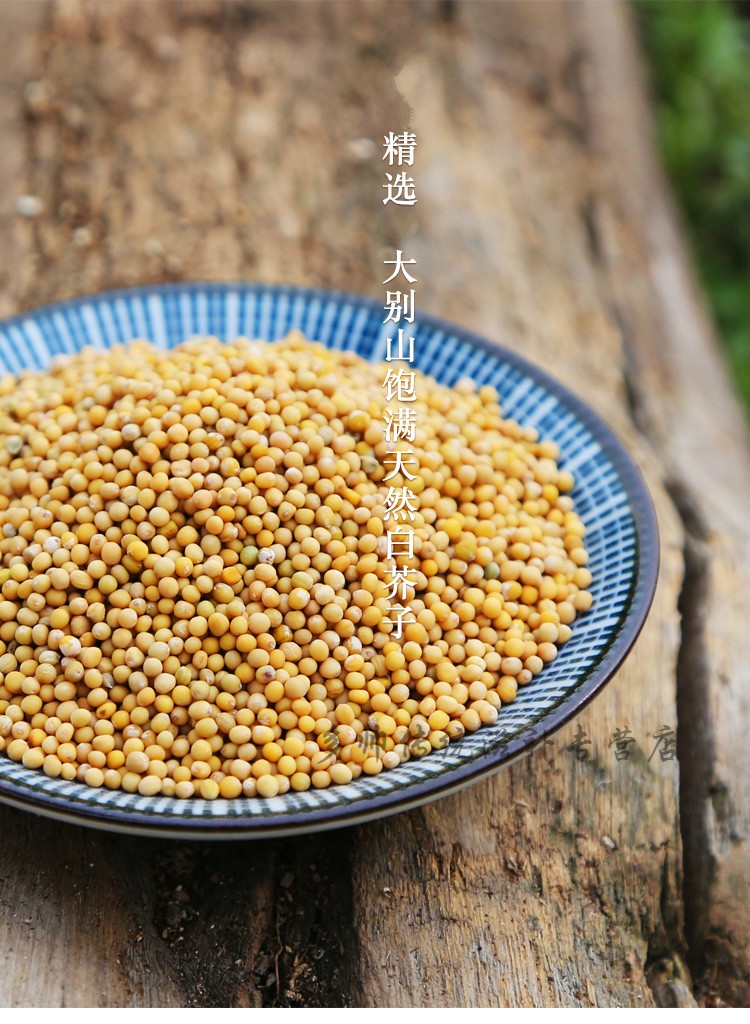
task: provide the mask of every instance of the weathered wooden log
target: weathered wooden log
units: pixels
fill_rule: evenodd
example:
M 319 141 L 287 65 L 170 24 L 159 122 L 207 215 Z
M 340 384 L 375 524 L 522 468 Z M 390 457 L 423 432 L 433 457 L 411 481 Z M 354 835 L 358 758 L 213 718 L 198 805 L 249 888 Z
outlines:
M 750 571 L 750 528 L 741 502 L 750 485 L 748 444 L 654 151 L 647 98 L 629 10 L 621 3 L 414 3 L 74 2 L 0 4 L 0 313 L 83 292 L 158 280 L 244 278 L 315 284 L 382 295 L 382 261 L 398 245 L 419 260 L 419 305 L 493 337 L 547 367 L 603 413 L 636 455 L 651 486 L 662 533 L 662 572 L 653 610 L 635 652 L 610 686 L 578 719 L 592 745 L 585 761 L 571 752 L 575 725 L 510 770 L 439 803 L 368 826 L 304 839 L 222 846 L 123 838 L 56 824 L 2 808 L 0 1000 L 15 1005 L 623 1005 L 748 1002 L 750 792 L 743 756 L 748 717 L 750 642 L 742 601 Z M 383 208 L 381 137 L 410 124 L 418 136 L 416 208 Z M 629 758 L 616 759 L 611 737 L 626 727 L 637 741 Z M 658 744 L 661 726 L 677 730 L 679 763 Z M 39 197 L 42 212 L 24 218 L 15 203 L 22 193 Z

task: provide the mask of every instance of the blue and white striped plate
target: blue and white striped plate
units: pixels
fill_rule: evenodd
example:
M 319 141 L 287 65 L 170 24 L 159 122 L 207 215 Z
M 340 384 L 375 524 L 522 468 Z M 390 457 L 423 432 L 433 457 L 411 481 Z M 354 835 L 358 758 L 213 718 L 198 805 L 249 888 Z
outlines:
M 51 779 L 0 756 L 0 800 L 32 811 L 103 828 L 196 838 L 249 838 L 330 828 L 391 814 L 456 790 L 529 752 L 577 713 L 613 675 L 637 637 L 651 604 L 658 569 L 658 534 L 652 505 L 642 478 L 627 452 L 602 420 L 562 386 L 518 356 L 446 322 L 423 316 L 414 327 L 418 366 L 447 385 L 466 375 L 498 389 L 504 412 L 560 445 L 563 467 L 575 473 L 575 505 L 586 526 L 594 602 L 592 610 L 576 622 L 572 637 L 555 660 L 501 712 L 498 722 L 436 753 L 379 775 L 328 789 L 288 794 L 272 799 L 180 800 L 91 789 L 82 784 Z M 369 359 L 383 358 L 387 332 L 380 303 L 353 295 L 292 287 L 237 284 L 176 284 L 99 294 L 49 306 L 0 322 L 0 372 L 44 367 L 55 354 L 73 352 L 86 344 L 102 349 L 140 336 L 167 348 L 195 335 L 212 335 L 225 340 L 240 336 L 276 341 L 294 327 L 331 348 L 353 350 Z

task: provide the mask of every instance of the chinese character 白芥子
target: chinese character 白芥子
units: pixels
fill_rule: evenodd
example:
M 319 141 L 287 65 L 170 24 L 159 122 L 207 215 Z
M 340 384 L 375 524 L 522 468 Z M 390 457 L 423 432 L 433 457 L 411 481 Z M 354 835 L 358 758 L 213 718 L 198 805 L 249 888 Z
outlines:
M 390 588 L 389 599 L 393 600 L 398 596 L 401 601 L 410 600 L 413 595 L 407 592 L 415 589 L 415 583 L 411 582 L 409 578 L 412 575 L 416 576 L 416 570 L 411 568 L 405 567 L 402 568 L 394 566 L 390 569 L 392 578 L 388 584 Z
M 394 559 L 400 557 L 410 559 L 414 559 L 414 533 L 410 531 L 402 533 L 394 531 L 386 534 L 386 559 Z
M 412 612 L 411 608 L 407 606 L 397 605 L 392 605 L 390 611 L 396 613 L 396 619 L 385 618 L 381 620 L 383 623 L 395 625 L 396 629 L 389 634 L 396 639 L 401 639 L 403 632 L 403 624 L 411 624 L 416 622 L 416 618 L 407 618 Z

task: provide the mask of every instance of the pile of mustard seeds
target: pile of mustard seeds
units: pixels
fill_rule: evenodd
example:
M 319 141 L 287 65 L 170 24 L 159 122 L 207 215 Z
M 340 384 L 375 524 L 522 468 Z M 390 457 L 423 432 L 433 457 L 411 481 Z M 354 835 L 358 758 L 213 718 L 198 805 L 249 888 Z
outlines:
M 451 389 L 417 373 L 416 439 L 394 447 L 415 452 L 414 479 L 386 477 L 384 367 L 313 343 L 296 334 L 276 343 L 195 339 L 167 352 L 144 342 L 57 359 L 49 370 L 0 380 L 0 752 L 28 768 L 95 787 L 183 798 L 265 797 L 346 783 L 439 750 L 498 719 L 504 706 L 557 656 L 577 617 L 592 605 L 583 525 L 573 509 L 571 475 L 558 467 L 558 448 L 502 414 L 495 390 L 464 380 Z M 413 530 L 411 619 L 395 638 L 386 532 Z M 413 521 L 386 520 L 386 494 L 406 484 L 419 500 Z

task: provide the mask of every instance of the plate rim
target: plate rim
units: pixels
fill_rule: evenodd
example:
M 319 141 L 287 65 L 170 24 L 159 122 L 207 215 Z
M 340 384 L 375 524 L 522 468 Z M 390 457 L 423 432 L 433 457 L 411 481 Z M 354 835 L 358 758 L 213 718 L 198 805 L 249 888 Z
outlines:
M 389 816 L 453 793 L 521 759 L 576 717 L 613 678 L 639 637 L 654 599 L 660 564 L 660 542 L 657 515 L 647 486 L 637 463 L 605 418 L 541 367 L 502 344 L 436 315 L 419 315 L 416 325 L 439 331 L 499 359 L 526 376 L 557 399 L 593 436 L 617 474 L 633 518 L 635 553 L 628 600 L 609 641 L 583 684 L 550 709 L 541 721 L 446 772 L 373 797 L 364 797 L 351 803 L 251 818 L 239 815 L 184 818 L 93 804 L 72 805 L 61 795 L 20 791 L 11 779 L 0 778 L 0 802 L 41 816 L 101 829 L 175 839 L 257 839 L 330 830 Z M 0 333 L 34 319 L 94 303 L 104 303 L 170 293 L 210 292 L 263 293 L 305 300 L 350 303 L 381 316 L 382 303 L 360 293 L 283 283 L 240 280 L 164 282 L 86 293 L 24 310 L 0 320 Z

